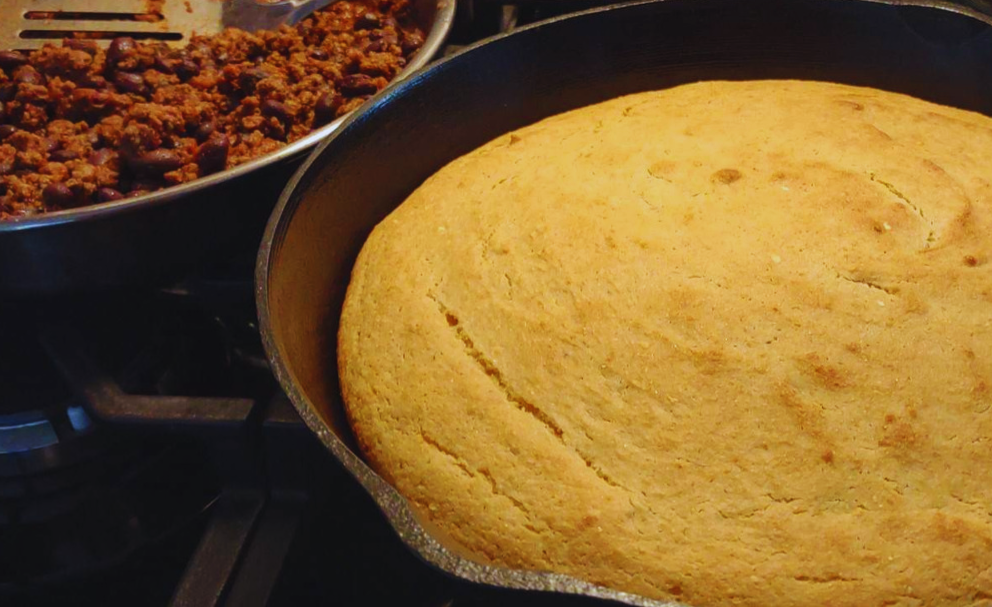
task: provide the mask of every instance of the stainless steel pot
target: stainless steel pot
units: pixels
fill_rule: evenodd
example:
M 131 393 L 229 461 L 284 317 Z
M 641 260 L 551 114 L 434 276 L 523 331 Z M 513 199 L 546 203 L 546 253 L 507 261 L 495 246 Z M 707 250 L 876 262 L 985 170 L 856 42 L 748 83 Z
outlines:
M 607 7 L 545 22 L 482 42 L 381 93 L 362 113 L 353 116 L 311 156 L 286 188 L 269 223 L 258 258 L 256 296 L 265 347 L 281 385 L 313 432 L 371 495 L 404 542 L 429 563 L 453 575 L 481 584 L 600 597 L 632 605 L 656 605 L 660 603 L 557 574 L 496 568 L 432 533 L 426 519 L 363 461 L 345 419 L 338 384 L 336 342 L 339 314 L 354 260 L 371 229 L 432 174 L 453 159 L 502 134 L 553 114 L 624 94 L 708 79 L 800 78 L 874 86 L 992 115 L 992 20 L 969 7 L 924 1 L 876 2 L 849 0 L 664 0 Z
M 281 149 L 225 171 L 175 187 L 126 200 L 49 213 L 28 220 L 0 222 L 0 297 L 77 289 L 92 289 L 165 280 L 234 247 L 256 247 L 265 221 L 285 183 L 308 151 L 342 125 L 346 117 L 342 117 Z M 439 52 L 453 25 L 456 0 L 414 0 L 419 24 L 428 34 L 423 46 L 396 79 L 401 81 L 423 67 Z

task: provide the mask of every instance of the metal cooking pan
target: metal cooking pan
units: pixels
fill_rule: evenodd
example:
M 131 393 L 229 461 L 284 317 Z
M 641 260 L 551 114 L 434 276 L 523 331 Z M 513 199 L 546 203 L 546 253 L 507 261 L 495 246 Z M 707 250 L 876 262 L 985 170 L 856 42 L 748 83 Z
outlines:
M 88 289 L 162 280 L 188 270 L 211 255 L 240 245 L 248 248 L 256 246 L 266 219 L 283 187 L 302 159 L 317 143 L 341 126 L 345 116 L 276 151 L 228 170 L 175 187 L 126 200 L 49 213 L 28 220 L 0 221 L 0 294 L 32 294 L 77 289 Z M 418 24 L 426 34 L 425 43 L 396 79 L 401 80 L 427 64 L 439 52 L 453 24 L 456 0 L 414 0 Z
M 371 229 L 429 176 L 451 160 L 500 135 L 550 115 L 620 95 L 705 79 L 795 78 L 828 80 L 907 93 L 932 101 L 992 114 L 992 20 L 972 7 L 921 2 L 884 3 L 853 0 L 666 0 L 607 7 L 549 21 L 485 41 L 384 91 L 315 152 L 285 189 L 266 231 L 257 265 L 256 290 L 263 338 L 277 378 L 310 428 L 372 496 L 404 542 L 427 562 L 458 577 L 483 584 L 595 596 L 632 604 L 659 604 L 561 575 L 490 567 L 429 531 L 424 519 L 361 459 L 343 413 L 336 369 L 336 334 L 340 309 L 354 259 Z

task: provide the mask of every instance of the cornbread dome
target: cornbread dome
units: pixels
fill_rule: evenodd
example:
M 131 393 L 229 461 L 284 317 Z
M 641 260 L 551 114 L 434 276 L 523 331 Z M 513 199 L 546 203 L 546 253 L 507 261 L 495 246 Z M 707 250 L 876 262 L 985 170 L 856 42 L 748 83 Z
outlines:
M 347 412 L 365 457 L 433 525 L 480 560 L 511 568 L 554 571 L 629 592 L 701 606 L 979 606 L 992 601 L 992 118 L 890 93 L 817 81 L 706 82 L 628 96 L 556 116 L 501 137 L 442 168 L 375 229 L 357 259 L 340 322 L 338 363 Z

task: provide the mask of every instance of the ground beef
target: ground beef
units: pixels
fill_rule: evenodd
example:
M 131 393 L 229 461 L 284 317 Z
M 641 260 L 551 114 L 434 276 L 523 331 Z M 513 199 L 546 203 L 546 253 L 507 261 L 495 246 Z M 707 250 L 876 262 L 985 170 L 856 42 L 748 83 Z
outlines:
M 126 38 L 115 38 L 106 50 L 89 40 L 70 39 L 27 54 L 0 50 L 0 221 L 139 195 L 214 173 L 278 149 L 355 108 L 395 77 L 425 38 L 413 22 L 408 0 L 340 0 L 291 27 L 252 33 L 232 28 L 214 36 L 194 36 L 182 50 Z

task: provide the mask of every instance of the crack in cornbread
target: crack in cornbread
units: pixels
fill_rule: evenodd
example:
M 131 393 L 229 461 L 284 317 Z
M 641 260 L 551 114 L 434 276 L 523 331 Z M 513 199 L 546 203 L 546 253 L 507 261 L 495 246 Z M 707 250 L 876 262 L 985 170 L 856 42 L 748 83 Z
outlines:
M 372 232 L 356 263 L 341 319 L 338 365 L 348 414 L 365 456 L 425 517 L 478 557 L 509 567 L 564 572 L 605 586 L 701 606 L 992 606 L 992 176 L 992 118 L 875 90 L 810 81 L 703 82 L 624 97 L 550 118 L 492 141 L 437 172 Z

